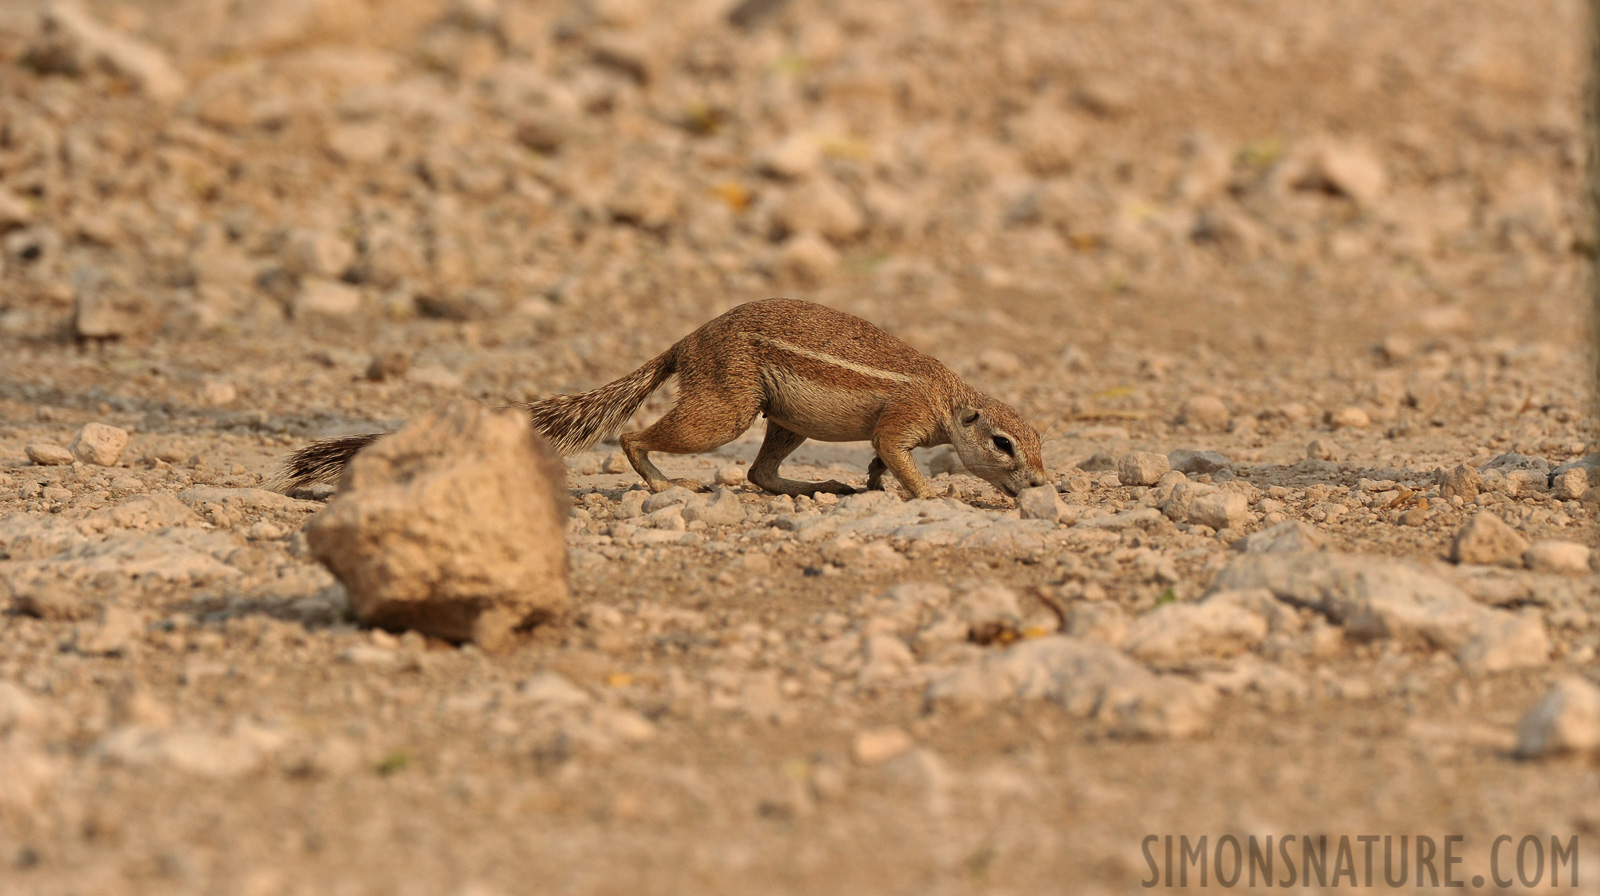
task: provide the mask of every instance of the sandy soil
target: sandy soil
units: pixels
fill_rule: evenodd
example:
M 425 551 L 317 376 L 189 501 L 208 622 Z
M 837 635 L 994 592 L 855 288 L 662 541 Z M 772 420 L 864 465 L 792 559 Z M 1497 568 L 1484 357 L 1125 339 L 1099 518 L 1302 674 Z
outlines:
M 1514 759 L 1518 720 L 1557 679 L 1597 675 L 1600 593 L 1583 549 L 1600 545 L 1594 490 L 1546 474 L 1595 450 L 1582 205 L 1582 5 L 1574 0 L 1337 2 L 749 3 L 730 25 L 731 4 L 487 0 L 90 2 L 86 9 L 23 1 L 0 10 L 0 891 L 87 893 L 1127 892 L 1151 877 L 1142 842 L 1153 835 L 1464 835 L 1458 879 L 1488 878 L 1495 835 L 1579 837 L 1583 889 L 1600 839 L 1600 786 L 1591 756 Z M 738 485 L 743 519 L 712 525 L 636 510 L 639 484 L 612 443 L 568 460 L 574 613 L 499 654 L 356 625 L 339 584 L 309 557 L 302 526 L 323 504 L 258 491 L 284 453 L 314 437 L 392 427 L 455 396 L 501 402 L 592 387 L 624 374 L 721 310 L 773 294 L 817 300 L 867 317 L 1038 420 L 1066 510 L 1056 523 L 1023 520 L 1007 498 L 968 476 L 939 475 L 933 509 L 775 498 Z M 1288 521 L 1321 539 L 1312 564 L 1402 568 L 1442 590 L 1470 636 L 1392 625 L 1381 631 L 1280 595 L 1203 626 L 1187 615 L 1243 557 L 1230 543 Z M 1173 489 L 1123 484 L 1120 457 L 1219 452 L 1184 480 L 1244 500 L 1220 530 L 1167 507 Z M 1478 513 L 1496 514 L 1523 540 L 1497 564 L 1449 563 L 1457 532 Z M 865 482 L 866 445 L 808 444 L 789 474 Z M 736 476 L 760 443 L 759 427 L 710 456 L 661 460 L 670 475 Z M 94 422 L 129 434 L 115 459 L 47 464 Z M 1020 665 L 1037 684 L 993 684 L 1043 645 L 1091 657 L 1074 671 Z M 1030 636 L 1017 643 L 970 643 L 966 624 L 999 619 Z M 1435 472 L 1466 466 L 1482 481 L 1453 500 Z M 985 699 L 946 700 L 954 680 L 986 675 Z M 1524 563 L 1520 548 L 1543 541 L 1567 564 Z M 1069 633 L 1054 636 L 1050 602 L 1067 610 Z M 671 404 L 669 387 L 640 412 L 641 423 Z

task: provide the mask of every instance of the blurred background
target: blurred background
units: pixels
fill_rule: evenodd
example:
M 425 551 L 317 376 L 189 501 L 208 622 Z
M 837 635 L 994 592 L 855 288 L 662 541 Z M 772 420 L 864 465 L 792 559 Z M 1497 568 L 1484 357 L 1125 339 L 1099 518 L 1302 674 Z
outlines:
M 0 333 L 23 338 L 275 333 L 369 326 L 421 319 L 484 323 L 481 336 L 586 357 L 595 341 L 605 362 L 574 379 L 616 374 L 616 353 L 641 359 L 684 328 L 738 302 L 780 293 L 819 298 L 862 312 L 927 346 L 963 336 L 999 344 L 1025 366 L 1056 361 L 1067 344 L 1096 358 L 1119 351 L 1268 348 L 1299 353 L 1346 341 L 1413 343 L 1465 331 L 1580 339 L 1579 250 L 1593 239 L 1579 212 L 1583 150 L 1579 105 L 1584 7 L 1578 0 L 1334 2 L 929 2 L 522 0 L 164 0 L 49 3 L 15 0 L 0 8 L 0 285 Z M 559 379 L 573 359 L 545 358 L 521 373 Z

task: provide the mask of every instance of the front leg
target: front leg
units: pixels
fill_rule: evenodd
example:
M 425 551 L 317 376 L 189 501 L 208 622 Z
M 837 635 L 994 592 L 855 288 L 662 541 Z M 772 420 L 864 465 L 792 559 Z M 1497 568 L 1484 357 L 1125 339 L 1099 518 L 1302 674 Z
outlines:
M 874 463 L 881 463 L 882 467 L 894 475 L 914 498 L 925 499 L 935 497 L 934 493 L 912 457 L 911 450 L 930 441 L 929 410 L 916 404 L 899 403 L 887 407 L 879 417 L 872 441 L 877 453 Z M 869 466 L 869 488 L 871 484 L 872 467 Z M 881 485 L 881 471 L 877 477 Z

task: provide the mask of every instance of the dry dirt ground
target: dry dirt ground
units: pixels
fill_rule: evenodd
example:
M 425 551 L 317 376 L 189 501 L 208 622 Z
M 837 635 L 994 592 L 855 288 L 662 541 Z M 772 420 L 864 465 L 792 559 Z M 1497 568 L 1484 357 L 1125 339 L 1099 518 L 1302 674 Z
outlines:
M 1496 834 L 1578 837 L 1582 889 L 1600 888 L 1600 780 L 1592 757 L 1514 758 L 1517 721 L 1556 679 L 1596 675 L 1600 598 L 1583 550 L 1600 543 L 1581 477 L 1544 475 L 1594 449 L 1583 253 L 1596 237 L 1581 213 L 1583 6 L 1575 0 L 832 2 L 417 0 L 96 0 L 85 7 L 8 0 L 0 14 L 0 892 L 22 894 L 970 893 L 1129 892 L 1150 878 L 1144 836 L 1465 836 L 1457 879 L 1486 876 Z M 1038 420 L 1066 509 L 1041 523 L 974 478 L 939 476 L 946 499 L 918 505 L 778 499 L 735 485 L 738 507 L 708 523 L 670 505 L 645 514 L 614 444 L 568 460 L 574 613 L 498 655 L 357 626 L 334 579 L 308 557 L 303 525 L 323 504 L 257 490 L 285 452 L 313 437 L 391 427 L 454 396 L 500 401 L 593 387 L 623 374 L 717 312 L 770 294 L 815 299 L 871 319 Z M 1298 570 L 1272 581 L 1229 543 L 1284 522 L 1302 522 Z M 1497 565 L 1447 562 L 1455 532 L 1480 512 L 1516 529 Z M 1124 485 L 1114 462 L 1131 452 L 1212 451 L 1158 487 Z M 809 444 L 790 474 L 864 482 L 865 446 Z M 759 428 L 710 457 L 662 459 L 669 474 L 736 479 L 760 440 Z M 1212 526 L 1173 503 L 1174 489 L 1228 496 Z M 93 462 L 94 431 L 61 458 L 90 422 L 126 430 L 127 446 Z M 1225 576 L 1269 588 L 1200 603 Z M 983 622 L 1014 626 L 1022 641 L 970 642 Z M 1517 539 L 1560 543 L 1524 569 Z

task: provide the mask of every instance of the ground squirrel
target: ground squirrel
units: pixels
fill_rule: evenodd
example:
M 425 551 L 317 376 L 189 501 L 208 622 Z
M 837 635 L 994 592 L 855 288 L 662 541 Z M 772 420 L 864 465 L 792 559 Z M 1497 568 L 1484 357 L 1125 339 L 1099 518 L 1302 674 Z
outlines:
M 868 489 L 883 489 L 883 474 L 890 471 L 916 499 L 934 495 L 911 455 L 912 448 L 951 444 L 968 470 L 1013 497 L 1024 488 L 1046 484 L 1040 435 L 1014 409 L 971 388 L 944 365 L 860 318 L 814 303 L 782 298 L 742 304 L 699 328 L 632 373 L 589 392 L 551 397 L 524 404 L 535 426 L 563 456 L 578 453 L 616 431 L 669 376 L 679 376 L 679 396 L 673 408 L 646 430 L 621 435 L 623 453 L 653 492 L 677 485 L 704 491 L 698 481 L 667 478 L 648 458 L 651 451 L 684 454 L 710 451 L 739 437 L 761 413 L 767 418 L 766 436 L 748 473 L 748 481 L 769 492 L 789 495 L 848 494 L 857 490 L 839 481 L 809 482 L 786 479 L 779 474 L 780 463 L 808 438 L 824 441 L 870 440 L 876 453 L 868 468 Z M 381 433 L 318 441 L 292 454 L 277 485 L 284 490 L 334 481 L 352 456 Z

